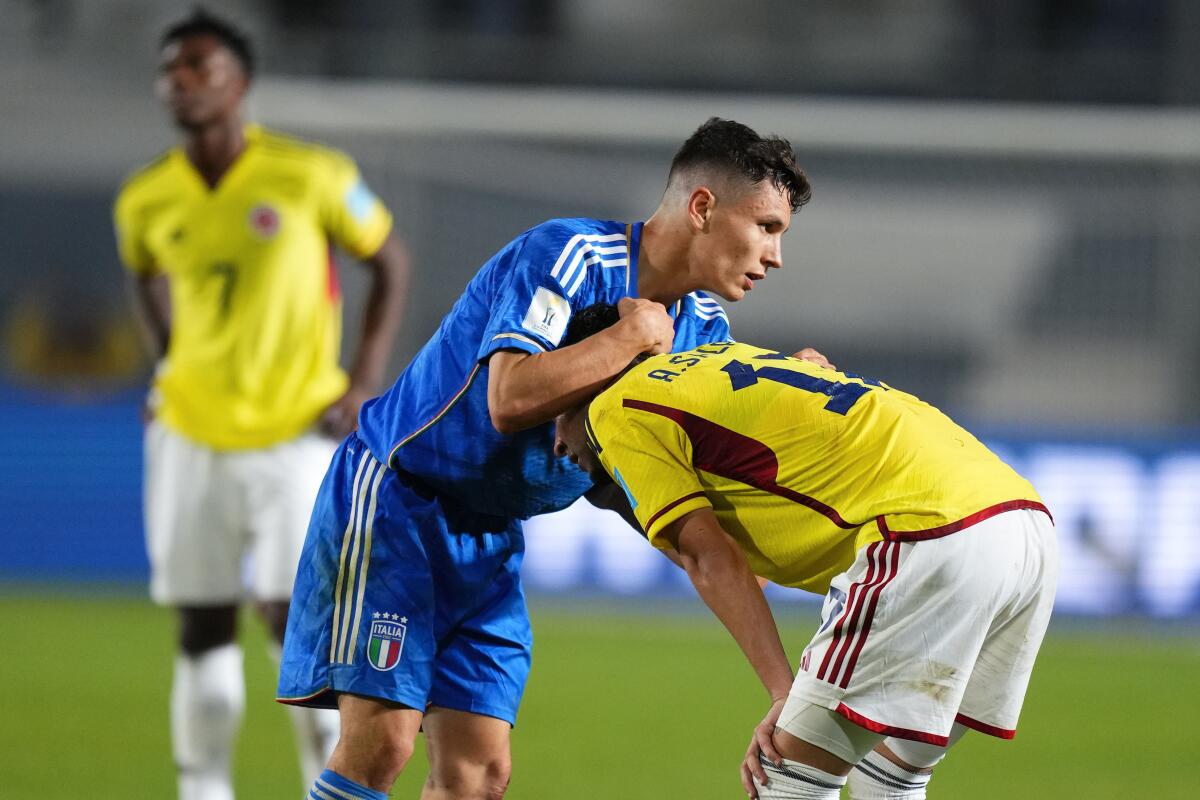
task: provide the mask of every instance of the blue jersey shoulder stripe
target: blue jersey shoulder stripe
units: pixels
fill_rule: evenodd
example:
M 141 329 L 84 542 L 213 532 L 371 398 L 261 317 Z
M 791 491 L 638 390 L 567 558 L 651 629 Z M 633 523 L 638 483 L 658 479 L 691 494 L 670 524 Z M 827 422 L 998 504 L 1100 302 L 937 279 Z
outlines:
M 718 318 L 728 319 L 724 309 L 715 301 L 705 296 L 698 293 L 691 293 L 694 300 L 694 308 L 696 316 L 705 320 L 710 320 Z
M 596 264 L 608 267 L 626 266 L 628 262 L 628 253 L 624 233 L 612 234 L 576 234 L 566 244 L 551 271 L 551 275 L 562 286 L 568 297 L 572 297 L 581 285 L 589 267 Z
M 627 267 L 629 263 L 627 246 L 623 243 L 609 247 L 603 247 L 589 246 L 590 254 L 582 260 L 581 265 L 567 290 L 569 298 L 578 291 L 586 276 L 588 268 L 598 264 L 603 268 L 620 268 Z

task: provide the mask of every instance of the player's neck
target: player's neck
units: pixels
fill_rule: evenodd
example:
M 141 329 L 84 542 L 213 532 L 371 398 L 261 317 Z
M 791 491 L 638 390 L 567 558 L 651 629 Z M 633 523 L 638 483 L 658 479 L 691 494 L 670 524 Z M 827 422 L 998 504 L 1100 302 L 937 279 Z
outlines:
M 237 115 L 188 132 L 184 147 L 185 152 L 189 160 L 210 188 L 214 188 L 244 150 L 246 145 L 242 121 Z
M 640 248 L 637 258 L 637 296 L 657 302 L 669 307 L 693 289 L 689 284 L 690 280 L 685 253 L 678 236 L 657 212 L 643 226 Z

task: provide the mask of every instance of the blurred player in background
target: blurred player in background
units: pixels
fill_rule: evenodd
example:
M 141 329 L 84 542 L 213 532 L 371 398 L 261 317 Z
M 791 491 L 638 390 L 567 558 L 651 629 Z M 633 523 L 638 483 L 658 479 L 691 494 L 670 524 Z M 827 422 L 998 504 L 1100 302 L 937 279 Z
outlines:
M 558 417 L 557 448 L 595 478 L 619 484 L 648 540 L 683 565 L 701 597 L 732 633 L 769 693 L 773 705 L 754 734 L 741 771 L 747 793 L 764 798 L 837 799 L 848 774 L 851 798 L 923 798 L 932 768 L 967 728 L 1011 739 L 1035 658 L 1050 616 L 1057 574 L 1057 552 L 1052 522 L 1033 487 L 967 432 L 933 407 L 881 383 L 744 344 L 724 343 L 646 359 L 589 402 Z M 821 626 L 805 650 L 795 679 L 756 576 L 826 595 Z M 582 341 L 616 321 L 616 309 L 599 307 L 581 312 L 566 341 Z
M 504 793 L 510 774 L 509 735 L 529 671 L 532 636 L 518 572 L 524 551 L 520 519 L 566 507 L 591 489 L 591 480 L 554 455 L 552 419 L 604 384 L 639 352 L 667 352 L 729 337 L 728 322 L 719 304 L 700 290 L 738 301 L 771 269 L 782 266 L 781 238 L 811 191 L 787 141 L 762 137 L 739 123 L 714 119 L 699 128 L 674 157 L 662 204 L 648 221 L 629 224 L 588 219 L 553 219 L 518 236 L 483 266 L 431 339 L 387 393 L 363 406 L 358 433 L 343 443 L 318 498 L 293 599 L 279 686 L 280 701 L 341 709 L 341 740 L 309 798 L 383 798 L 410 757 L 422 726 L 431 765 L 422 798 L 496 798 Z M 558 347 L 574 310 L 601 301 L 620 303 L 621 319 L 605 332 L 572 347 Z
M 231 751 L 244 703 L 242 655 L 235 641 L 236 616 L 243 594 L 243 557 L 253 554 L 252 594 L 275 640 L 282 642 L 292 584 L 314 498 L 336 445 L 354 426 L 360 404 L 378 391 L 400 318 L 408 270 L 406 254 L 391 232 L 392 216 L 363 183 L 353 162 L 341 153 L 274 134 L 242 120 L 242 105 L 254 70 L 251 49 L 244 35 L 217 18 L 198 12 L 167 30 L 161 42 L 159 93 L 182 133 L 183 142 L 131 176 L 121 189 L 114 208 L 119 251 L 131 274 L 137 302 L 151 333 L 159 364 L 147 411 L 145 500 L 152 597 L 180 612 L 181 630 L 171 701 L 171 724 L 181 797 L 208 800 L 232 797 Z M 373 276 L 361 339 L 349 377 L 339 367 L 341 300 L 330 248 L 333 241 L 370 266 Z M 337 739 L 337 718 L 332 712 L 295 710 L 304 780 L 311 783 Z

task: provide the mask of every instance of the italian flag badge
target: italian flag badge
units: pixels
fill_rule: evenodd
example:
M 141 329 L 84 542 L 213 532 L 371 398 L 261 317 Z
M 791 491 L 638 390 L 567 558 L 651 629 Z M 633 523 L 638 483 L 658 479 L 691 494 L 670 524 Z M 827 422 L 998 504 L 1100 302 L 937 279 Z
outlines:
M 373 668 L 379 671 L 389 671 L 397 665 L 400 659 L 406 633 L 406 625 L 396 619 L 380 619 L 372 622 L 368 644 L 368 658 Z

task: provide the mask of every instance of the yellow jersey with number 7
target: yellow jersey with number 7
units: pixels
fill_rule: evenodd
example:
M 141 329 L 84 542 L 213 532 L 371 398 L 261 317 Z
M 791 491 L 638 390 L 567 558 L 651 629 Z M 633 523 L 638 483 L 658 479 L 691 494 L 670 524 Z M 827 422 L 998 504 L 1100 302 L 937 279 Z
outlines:
M 374 255 L 391 230 L 392 216 L 364 184 L 353 161 L 337 151 L 281 136 L 251 125 L 246 127 L 246 148 L 214 188 L 207 185 L 180 147 L 170 150 L 128 178 L 117 196 L 114 214 L 119 253 L 128 270 L 140 275 L 163 274 L 168 278 L 172 313 L 169 349 L 155 377 L 155 413 L 165 425 L 198 442 L 222 450 L 266 447 L 300 435 L 347 387 L 347 377 L 338 365 L 341 329 L 341 299 L 330 246 L 334 242 L 359 259 Z
M 936 408 L 883 383 L 745 344 L 720 343 L 677 354 L 656 356 L 634 367 L 593 401 L 587 414 L 587 433 L 603 467 L 625 490 L 649 541 L 659 547 L 670 547 L 659 537 L 666 526 L 691 511 L 710 506 L 725 530 L 737 541 L 755 573 L 779 584 L 825 593 L 832 578 L 850 566 L 859 548 L 877 540 L 914 541 L 952 534 L 994 514 L 1023 507 L 1046 511 L 1032 485 Z

